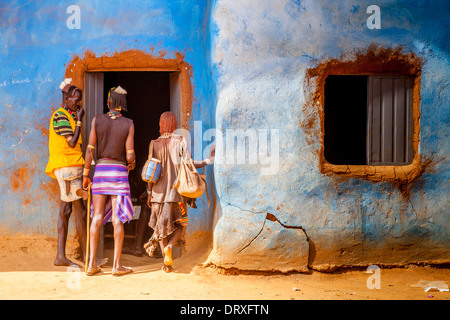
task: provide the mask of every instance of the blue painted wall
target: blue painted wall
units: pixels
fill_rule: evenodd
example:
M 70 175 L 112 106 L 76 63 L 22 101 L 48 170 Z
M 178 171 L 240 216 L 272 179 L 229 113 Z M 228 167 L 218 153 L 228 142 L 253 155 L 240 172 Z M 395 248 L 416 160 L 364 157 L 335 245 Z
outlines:
M 449 4 L 445 1 L 342 1 L 284 0 L 270 1 L 204 0 L 133 1 L 125 2 L 87 1 L 30 2 L 23 0 L 0 5 L 0 144 L 0 202 L 0 232 L 31 232 L 55 235 L 59 197 L 48 195 L 53 190 L 44 170 L 48 155 L 46 130 L 52 107 L 56 108 L 61 97 L 58 86 L 73 55 L 82 55 L 88 48 L 98 56 L 117 51 L 136 49 L 149 53 L 167 50 L 166 58 L 174 58 L 177 52 L 182 52 L 193 71 L 191 80 L 195 97 L 190 126 L 192 130 L 195 120 L 201 120 L 203 131 L 216 127 L 219 138 L 229 129 L 250 129 L 279 130 L 279 165 L 274 175 L 262 175 L 260 170 L 268 164 L 235 164 L 217 163 L 208 172 L 213 205 L 209 209 L 203 196 L 198 210 L 191 210 L 189 232 L 214 231 L 214 247 L 209 260 L 220 266 L 250 269 L 301 270 L 308 266 L 384 263 L 431 260 L 440 261 L 449 260 L 449 168 L 447 162 L 449 151 L 449 30 Z M 349 59 L 373 43 L 382 47 L 403 47 L 405 52 L 411 51 L 424 60 L 421 79 L 420 132 L 420 155 L 433 161 L 432 169 L 426 171 L 410 189 L 410 199 L 405 199 L 396 187 L 386 182 L 376 183 L 355 178 L 341 180 L 319 173 L 318 142 L 308 145 L 308 133 L 299 126 L 308 115 L 303 107 L 307 98 L 304 93 L 306 71 L 321 61 L 342 56 Z M 81 30 L 66 28 L 67 6 L 77 4 L 81 10 Z M 368 6 L 374 4 L 381 8 L 381 30 L 369 30 L 366 25 Z M 225 146 L 220 138 L 217 143 L 219 151 Z
M 402 263 L 406 261 L 449 260 L 449 170 L 447 159 L 449 152 L 449 42 L 449 3 L 444 1 L 326 1 L 322 0 L 240 1 L 217 0 L 213 8 L 212 20 L 214 72 L 217 94 L 216 128 L 225 136 L 227 129 L 279 129 L 280 164 L 276 175 L 262 176 L 260 170 L 264 165 L 215 164 L 215 174 L 219 204 L 214 232 L 215 246 L 209 260 L 226 267 L 257 269 L 301 270 L 306 267 L 329 268 L 333 265 L 383 263 Z M 306 71 L 329 58 L 352 60 L 357 52 L 362 53 L 372 44 L 386 48 L 402 46 L 405 53 L 412 51 L 424 61 L 421 78 L 420 154 L 424 159 L 433 159 L 433 169 L 425 172 L 411 188 L 409 199 L 404 198 L 398 188 L 387 182 L 376 183 L 356 178 L 340 179 L 320 174 L 319 163 L 320 137 L 312 137 L 299 125 L 315 111 L 303 108 L 308 103 L 304 88 L 314 92 L 315 87 L 305 88 Z M 381 30 L 368 30 L 366 23 L 370 15 L 365 12 L 369 5 L 378 5 L 381 10 Z M 292 253 L 285 246 L 298 241 L 297 249 Z M 314 132 L 319 132 L 319 114 L 312 116 L 316 119 Z M 267 212 L 276 217 L 276 222 L 266 219 Z M 225 141 L 220 148 L 228 153 Z M 278 237 L 282 229 L 285 234 L 284 238 Z M 278 245 L 271 246 L 275 238 Z
M 210 78 L 210 51 L 208 25 L 210 11 L 208 2 L 199 0 L 143 1 L 122 2 L 98 1 L 11 1 L 0 3 L 0 63 L 2 67 L 0 74 L 0 132 L 1 136 L 0 157 L 1 166 L 0 183 L 0 200 L 3 204 L 0 210 L 0 225 L 3 232 L 43 233 L 52 236 L 56 236 L 56 222 L 59 202 L 53 182 L 44 172 L 48 157 L 48 138 L 46 134 L 52 108 L 57 109 L 62 96 L 58 87 L 64 77 L 67 66 L 75 54 L 82 57 L 86 50 L 91 50 L 97 57 L 132 49 L 141 50 L 146 53 L 158 55 L 158 51 L 166 51 L 165 59 L 174 59 L 177 53 L 184 54 L 184 59 L 192 68 L 193 103 L 191 121 L 201 120 L 204 131 L 213 125 L 214 91 Z M 211 230 L 212 217 L 205 198 L 199 201 L 199 209 L 190 211 L 191 224 L 188 232 Z M 80 8 L 80 29 L 69 29 L 66 22 L 73 12 L 66 13 L 67 8 L 74 4 Z M 208 168 L 208 174 L 212 178 L 212 171 Z

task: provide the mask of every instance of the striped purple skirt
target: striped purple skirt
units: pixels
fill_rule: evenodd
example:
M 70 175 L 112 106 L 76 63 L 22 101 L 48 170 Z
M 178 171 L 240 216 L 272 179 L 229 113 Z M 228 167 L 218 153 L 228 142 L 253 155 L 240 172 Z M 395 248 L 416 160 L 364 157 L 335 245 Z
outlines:
M 95 168 L 95 171 L 92 183 L 92 194 L 109 195 L 107 199 L 103 222 L 104 225 L 109 219 L 113 212 L 111 195 L 117 195 L 117 201 L 115 210 L 122 223 L 129 222 L 132 218 L 134 213 L 131 199 L 130 188 L 128 178 L 128 171 L 125 165 L 114 163 L 98 163 Z M 91 204 L 91 218 L 94 212 L 93 204 Z

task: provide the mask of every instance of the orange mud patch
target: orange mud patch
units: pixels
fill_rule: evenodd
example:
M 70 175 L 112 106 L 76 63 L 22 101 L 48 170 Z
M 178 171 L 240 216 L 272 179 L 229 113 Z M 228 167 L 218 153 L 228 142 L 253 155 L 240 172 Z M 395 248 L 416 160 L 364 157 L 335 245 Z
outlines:
M 35 198 L 36 194 L 33 195 L 29 190 L 31 189 L 36 170 L 35 168 L 30 168 L 26 166 L 22 166 L 13 170 L 10 175 L 10 189 L 12 192 L 20 194 L 20 198 L 22 199 L 22 205 L 25 206 L 32 204 Z M 43 184 L 44 187 L 43 190 L 48 191 L 46 194 L 51 199 L 59 194 L 59 188 L 55 179 L 56 186 L 49 186 L 52 184 L 48 183 Z M 50 192 L 49 187 L 51 190 Z
M 175 53 L 175 59 L 164 59 L 168 52 L 164 50 L 159 50 L 159 56 L 153 54 L 149 54 L 139 50 L 131 50 L 120 52 L 115 52 L 109 55 L 96 56 L 92 51 L 87 50 L 82 57 L 75 55 L 66 68 L 65 78 L 72 78 L 72 83 L 83 90 L 84 84 L 84 72 L 130 71 L 156 71 L 179 72 L 180 76 L 182 121 L 182 127 L 186 129 L 188 124 L 193 102 L 193 93 L 191 81 L 192 73 L 192 69 L 190 65 L 184 61 L 184 55 L 180 53 Z
M 396 49 L 388 48 L 378 48 L 373 45 L 363 51 L 356 52 L 353 59 L 349 60 L 343 56 L 338 59 L 334 58 L 319 62 L 315 67 L 307 70 L 305 82 L 305 90 L 306 102 L 303 108 L 305 119 L 299 124 L 307 134 L 307 143 L 311 145 L 318 143 L 319 147 L 317 151 L 319 158 L 320 171 L 325 174 L 347 178 L 356 177 L 376 182 L 387 181 L 397 186 L 405 197 L 408 198 L 411 184 L 415 182 L 432 163 L 431 159 L 422 159 L 418 151 L 420 127 L 420 84 L 422 61 L 413 53 L 404 53 L 401 47 Z M 337 165 L 331 164 L 326 161 L 324 154 L 324 91 L 326 78 L 330 75 L 408 75 L 414 77 L 413 100 L 413 120 L 414 126 L 413 141 L 414 159 L 410 165 L 400 166 Z
M 211 249 L 210 240 L 201 237 L 188 240 L 187 249 L 182 257 L 174 259 L 173 272 L 167 274 L 161 270 L 162 258 L 136 257 L 122 254 L 122 263 L 135 271 L 131 274 L 121 277 L 112 277 L 111 272 L 112 250 L 107 250 L 105 254 L 110 261 L 99 275 L 87 277 L 82 270 L 53 266 L 57 243 L 55 239 L 37 235 L 0 236 L 0 299 L 99 299 L 192 300 L 200 299 L 227 300 L 308 300 L 315 299 L 338 300 L 446 300 L 450 299 L 449 292 L 426 292 L 421 288 L 409 287 L 420 280 L 439 281 L 448 281 L 450 277 L 450 269 L 411 265 L 403 268 L 380 268 L 381 289 L 369 289 L 366 284 L 370 276 L 364 268 L 331 273 L 312 272 L 287 274 L 230 272 L 213 267 L 207 267 L 203 265 Z M 68 257 L 82 265 L 82 263 L 74 259 L 75 240 L 69 239 L 66 250 Z
M 38 123 L 36 120 L 34 123 L 35 129 L 39 131 L 48 139 L 49 135 L 49 121 L 44 121 L 44 123 Z M 50 112 L 50 116 L 47 118 L 50 119 L 54 112 L 55 111 L 53 107 L 52 107 Z
M 24 166 L 25 167 L 21 167 L 14 169 L 11 173 L 10 178 L 10 182 L 11 190 L 15 192 L 22 192 L 22 193 L 30 188 L 32 184 L 32 177 L 35 173 L 35 169 L 26 167 Z
M 55 203 L 59 200 L 59 193 L 60 191 L 58 183 L 56 179 L 50 179 L 48 182 L 42 183 L 41 188 L 41 190 L 45 192 L 46 196 L 51 200 L 54 199 Z

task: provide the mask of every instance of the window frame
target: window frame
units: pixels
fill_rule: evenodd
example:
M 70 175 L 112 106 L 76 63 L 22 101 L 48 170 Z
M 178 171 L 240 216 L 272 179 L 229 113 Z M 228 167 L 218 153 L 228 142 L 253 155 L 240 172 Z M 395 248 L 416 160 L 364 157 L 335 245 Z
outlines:
M 413 134 L 412 111 L 413 107 L 412 86 L 412 77 L 403 75 L 328 75 L 325 80 L 324 98 L 324 153 L 327 160 L 330 164 L 384 166 L 389 165 L 404 166 L 412 163 L 413 157 L 412 138 Z M 349 127 L 352 127 L 352 137 L 344 137 Z M 347 112 L 360 113 L 359 116 L 348 118 Z M 361 138 L 365 140 L 364 149 L 357 145 Z M 354 154 L 345 148 L 349 147 L 350 142 L 353 150 L 361 150 Z M 362 85 L 365 89 L 365 94 L 359 93 L 353 90 L 362 90 Z M 361 154 L 365 154 L 365 160 L 361 161 Z M 349 90 L 348 80 L 352 83 Z M 336 96 L 336 90 L 342 94 Z M 363 124 L 366 130 L 360 129 Z M 348 105 L 353 106 L 349 110 Z
M 391 72 L 383 72 L 383 67 L 379 67 L 380 72 L 367 72 L 361 71 L 361 67 L 356 66 L 353 69 L 347 65 L 343 67 L 333 63 L 331 68 L 325 68 L 324 72 L 318 76 L 316 92 L 315 96 L 318 97 L 315 104 L 319 107 L 320 125 L 321 130 L 319 160 L 320 172 L 326 175 L 337 176 L 345 178 L 359 178 L 375 182 L 380 182 L 384 181 L 391 182 L 401 185 L 407 184 L 415 179 L 422 174 L 424 166 L 421 161 L 419 152 L 420 114 L 420 69 L 415 72 L 406 72 L 402 70 Z M 411 76 L 413 83 L 413 99 L 412 103 L 413 133 L 412 137 L 413 157 L 412 163 L 407 165 L 345 165 L 331 164 L 325 159 L 324 152 L 324 103 L 325 97 L 324 93 L 325 85 L 325 78 L 330 75 L 353 75 L 376 76 Z M 375 69 L 377 65 L 371 63 L 372 68 Z M 347 69 L 348 71 L 343 73 L 341 69 Z

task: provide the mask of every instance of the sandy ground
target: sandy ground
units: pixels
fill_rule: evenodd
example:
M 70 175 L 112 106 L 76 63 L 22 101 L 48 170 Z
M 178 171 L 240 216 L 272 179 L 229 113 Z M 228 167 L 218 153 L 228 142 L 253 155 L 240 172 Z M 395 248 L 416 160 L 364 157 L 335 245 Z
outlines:
M 380 274 L 381 289 L 368 289 L 367 279 L 372 275 L 363 270 L 354 270 L 329 274 L 320 272 L 285 274 L 244 274 L 232 275 L 216 268 L 202 266 L 208 255 L 210 248 L 206 248 L 200 243 L 191 245 L 183 256 L 174 260 L 174 272 L 167 274 L 160 270 L 163 259 L 122 255 L 123 265 L 133 267 L 134 273 L 121 277 L 112 277 L 111 272 L 111 263 L 107 265 L 99 275 L 88 277 L 79 269 L 53 266 L 56 249 L 56 240 L 38 236 L 16 236 L 12 237 L 0 236 L 0 299 L 133 299 L 242 300 L 318 300 L 395 300 L 399 299 L 414 300 L 450 300 L 450 292 L 425 292 L 423 288 L 409 287 L 420 280 L 445 281 L 450 284 L 450 269 L 443 268 L 410 266 L 405 268 L 381 269 Z M 73 259 L 75 243 L 72 239 L 68 244 L 68 257 Z M 112 252 L 108 249 L 106 256 L 111 256 Z

